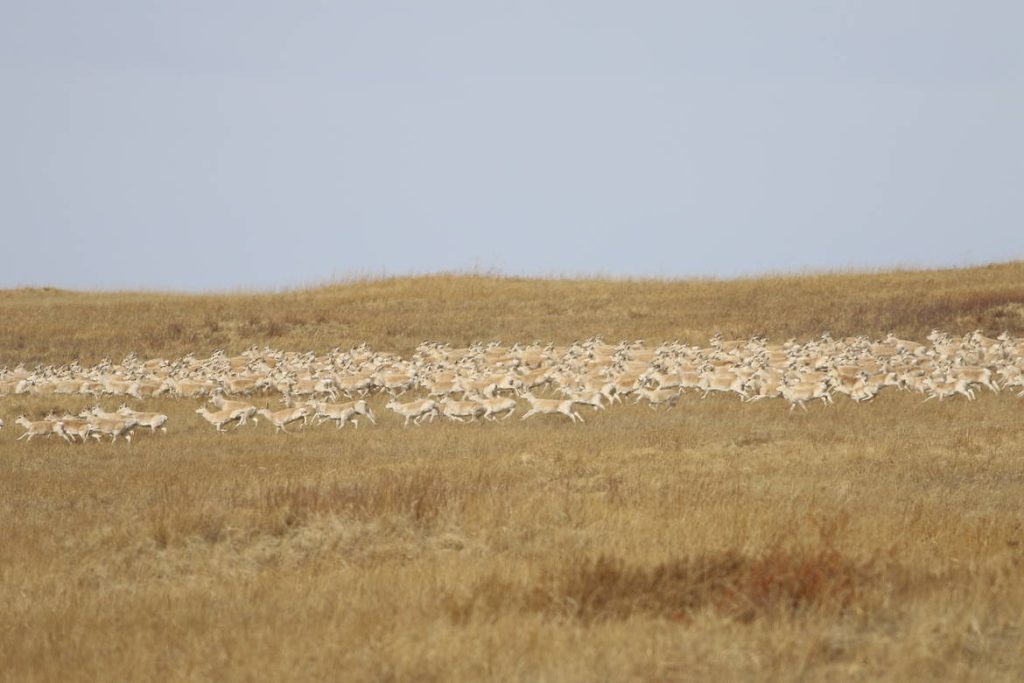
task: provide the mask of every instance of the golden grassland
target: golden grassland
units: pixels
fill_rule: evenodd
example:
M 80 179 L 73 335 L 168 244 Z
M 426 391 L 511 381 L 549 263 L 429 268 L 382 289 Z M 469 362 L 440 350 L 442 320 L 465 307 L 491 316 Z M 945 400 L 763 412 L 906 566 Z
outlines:
M 357 430 L 325 426 L 278 437 L 264 424 L 218 436 L 193 413 L 193 401 L 147 400 L 142 405 L 171 415 L 169 435 L 138 433 L 134 444 L 17 443 L 13 416 L 86 406 L 82 399 L 0 397 L 0 414 L 10 422 L 0 434 L 0 678 L 7 680 L 637 680 L 1019 680 L 1024 674 L 1024 398 L 986 393 L 979 400 L 938 402 L 888 390 L 866 406 L 845 400 L 790 415 L 785 402 L 687 397 L 669 413 L 627 404 L 599 414 L 585 409 L 583 426 L 554 417 L 494 424 L 432 424 L 406 429 L 390 414 Z M 422 339 L 570 340 L 588 337 L 702 340 L 720 328 L 728 337 L 762 332 L 775 337 L 894 332 L 919 339 L 931 329 L 1024 333 L 1024 265 L 1010 264 L 970 270 L 770 278 L 719 282 L 546 281 L 456 276 L 370 281 L 275 295 L 191 296 L 22 290 L 0 293 L 0 363 L 90 361 L 135 350 L 146 356 L 240 349 L 253 343 L 319 351 L 365 341 L 382 350 L 407 351 Z
M 732 338 L 764 333 L 774 340 L 814 336 L 826 331 L 836 337 L 861 334 L 880 337 L 891 331 L 922 340 L 934 327 L 953 332 L 974 330 L 1024 332 L 1024 261 L 971 269 L 767 277 L 732 280 L 544 280 L 472 275 L 443 275 L 356 281 L 352 283 L 284 293 L 185 296 L 153 293 L 93 293 L 46 289 L 11 290 L 0 293 L 0 366 L 20 362 L 65 363 L 77 358 L 88 364 L 107 356 L 118 360 L 131 350 L 147 357 L 209 353 L 218 348 L 239 352 L 253 343 L 294 350 L 326 351 L 337 346 L 347 348 L 365 342 L 379 350 L 409 353 L 423 340 L 437 340 L 459 345 L 482 339 L 529 343 L 537 339 L 565 343 L 601 334 L 608 341 L 642 338 L 652 342 L 677 339 L 702 344 L 716 331 Z

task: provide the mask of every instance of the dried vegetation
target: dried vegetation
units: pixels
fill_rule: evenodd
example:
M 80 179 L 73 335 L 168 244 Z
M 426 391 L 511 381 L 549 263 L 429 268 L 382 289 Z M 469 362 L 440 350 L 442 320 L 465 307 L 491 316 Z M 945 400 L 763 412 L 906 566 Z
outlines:
M 396 680 L 1018 680 L 1024 673 L 1024 401 L 1006 392 L 977 401 L 928 402 L 894 391 L 858 407 L 845 400 L 789 416 L 784 405 L 688 396 L 670 413 L 628 405 L 573 425 L 555 418 L 505 424 L 437 424 L 414 431 L 389 418 L 372 430 L 317 429 L 273 439 L 266 425 L 216 436 L 185 401 L 149 400 L 144 404 L 171 416 L 169 435 L 142 434 L 133 444 L 70 446 L 55 440 L 16 445 L 14 430 L 0 431 L 0 677 L 9 680 L 291 679 Z M 727 336 L 809 337 L 823 332 L 922 337 L 931 329 L 1024 333 L 1024 265 L 1011 264 L 979 269 L 711 282 L 538 281 L 449 276 L 368 282 L 274 295 L 187 296 L 16 291 L 0 292 L 0 363 L 90 361 L 135 350 L 147 356 L 241 349 L 254 342 L 317 351 L 366 341 L 376 348 L 407 352 L 422 339 L 570 340 L 590 336 L 700 341 L 720 328 Z M 85 400 L 14 396 L 0 399 L 0 415 L 85 407 Z

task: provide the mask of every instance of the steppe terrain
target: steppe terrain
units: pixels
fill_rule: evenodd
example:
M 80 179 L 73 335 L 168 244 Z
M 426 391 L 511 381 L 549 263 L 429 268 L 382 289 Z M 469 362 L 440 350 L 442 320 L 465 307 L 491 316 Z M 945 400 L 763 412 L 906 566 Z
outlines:
M 406 428 L 373 397 L 379 424 L 338 431 L 328 425 L 277 436 L 265 423 L 218 435 L 192 411 L 202 402 L 158 397 L 131 403 L 170 416 L 167 435 L 140 433 L 132 443 L 69 445 L 58 439 L 17 442 L 16 415 L 85 409 L 95 398 L 21 395 L 0 397 L 0 609 L 0 680 L 662 681 L 673 680 L 1021 680 L 1024 669 L 1024 401 L 1011 392 L 922 403 L 920 395 L 892 390 L 863 405 L 845 399 L 791 413 L 786 403 L 687 393 L 673 410 L 657 412 L 629 402 L 575 424 L 555 416 L 495 423 L 440 423 Z M 407 355 L 422 341 L 570 342 L 591 337 L 704 344 L 715 332 L 730 340 L 763 335 L 774 341 L 855 335 L 923 340 L 931 330 L 1024 336 L 1024 262 L 969 269 L 767 277 L 735 280 L 540 280 L 469 275 L 374 279 L 274 294 L 93 293 L 30 289 L 0 291 L 0 366 L 97 362 L 134 352 L 143 358 L 241 351 L 254 344 L 318 353 L 365 344 Z

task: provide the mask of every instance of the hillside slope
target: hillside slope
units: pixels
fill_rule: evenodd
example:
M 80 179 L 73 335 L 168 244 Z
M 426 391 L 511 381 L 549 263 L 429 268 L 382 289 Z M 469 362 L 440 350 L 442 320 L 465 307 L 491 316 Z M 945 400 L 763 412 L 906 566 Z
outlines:
M 138 429 L 132 442 L 69 444 L 59 438 L 24 440 L 16 416 L 76 415 L 96 405 L 115 411 L 124 396 L 0 395 L 0 399 L 0 591 L 0 680 L 314 680 L 387 681 L 1020 680 L 1024 677 L 1024 545 L 1022 399 L 1012 390 L 923 402 L 921 394 L 889 388 L 864 404 L 836 394 L 834 403 L 791 412 L 785 399 L 743 402 L 737 395 L 686 393 L 670 411 L 628 401 L 606 410 L 582 407 L 583 424 L 555 415 L 462 423 L 440 420 L 406 428 L 380 392 L 367 397 L 379 420 L 356 428 L 311 424 L 280 435 L 264 420 L 219 434 L 195 412 L 206 397 L 128 399 L 136 409 L 168 415 L 167 433 Z M 922 339 L 930 329 L 1023 333 L 1024 263 L 961 270 L 699 281 L 532 280 L 447 275 L 369 281 L 273 295 L 183 295 L 24 290 L 0 292 L 0 363 L 116 360 L 132 349 L 146 356 L 237 350 L 253 343 L 314 351 L 366 342 L 379 349 L 406 352 L 425 338 L 461 344 L 476 339 L 569 341 L 578 337 L 706 340 L 713 332 L 774 337 L 895 333 Z M 256 393 L 250 400 L 276 408 L 280 395 Z
M 0 290 L 0 365 L 22 362 L 64 363 L 77 358 L 91 363 L 105 356 L 119 358 L 131 350 L 147 356 L 207 353 L 219 348 L 237 352 L 252 344 L 316 351 L 368 342 L 374 348 L 405 353 L 426 339 L 465 344 L 475 340 L 532 341 L 538 339 L 564 342 L 599 334 L 610 340 L 629 339 L 703 341 L 716 332 L 735 338 L 760 333 L 774 339 L 815 336 L 828 330 L 833 336 L 863 334 L 882 337 L 889 331 L 920 340 L 934 327 L 958 334 L 980 328 L 989 333 L 1024 333 L 1024 261 L 966 269 L 779 276 L 725 280 L 534 279 L 472 275 L 439 275 L 368 280 L 276 294 L 231 294 L 97 293 L 39 289 Z

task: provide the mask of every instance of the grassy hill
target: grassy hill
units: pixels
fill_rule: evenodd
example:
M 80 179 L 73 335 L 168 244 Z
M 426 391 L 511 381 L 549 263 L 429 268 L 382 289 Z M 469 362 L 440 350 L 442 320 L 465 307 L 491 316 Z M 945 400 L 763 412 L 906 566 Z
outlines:
M 956 334 L 980 328 L 988 332 L 1024 333 L 1024 261 L 970 269 L 782 276 L 729 280 L 549 280 L 469 275 L 447 275 L 369 280 L 276 294 L 232 294 L 96 293 L 41 289 L 0 290 L 0 365 L 22 361 L 60 364 L 77 358 L 91 363 L 107 355 L 118 360 L 131 350 L 148 357 L 211 352 L 218 348 L 239 351 L 252 344 L 269 344 L 279 348 L 322 351 L 338 346 L 345 348 L 365 342 L 380 350 L 407 352 L 426 339 L 465 344 L 475 340 L 533 341 L 537 339 L 565 342 L 600 334 L 608 340 L 630 339 L 704 341 L 717 331 L 731 338 L 763 333 L 774 339 L 815 336 L 827 331 L 836 336 L 863 334 L 879 337 L 891 331 L 919 340 L 936 327 Z
M 193 412 L 199 402 L 161 398 L 132 403 L 170 416 L 168 435 L 139 433 L 133 443 L 68 446 L 58 440 L 16 442 L 15 415 L 80 410 L 96 401 L 69 397 L 0 397 L 0 563 L 0 680 L 666 681 L 671 680 L 1019 680 L 1024 674 L 1024 440 L 1021 397 L 986 392 L 977 400 L 922 401 L 918 395 L 888 390 L 866 405 L 846 400 L 790 414 L 786 402 L 686 395 L 675 410 L 655 412 L 640 403 L 585 414 L 586 425 L 551 417 L 491 424 L 432 424 L 406 429 L 373 397 L 380 424 L 337 431 L 330 424 L 276 437 L 265 423 L 218 435 Z M 730 337 L 759 333 L 775 338 L 887 333 L 921 339 L 930 329 L 1024 333 L 1024 263 L 960 270 L 791 276 L 722 281 L 537 280 L 451 275 L 367 281 L 278 294 L 187 295 L 20 290 L 0 292 L 0 364 L 196 353 L 267 343 L 285 349 L 320 350 L 366 342 L 381 350 L 408 351 L 423 339 L 531 341 L 589 337 L 704 340 L 717 330 Z

